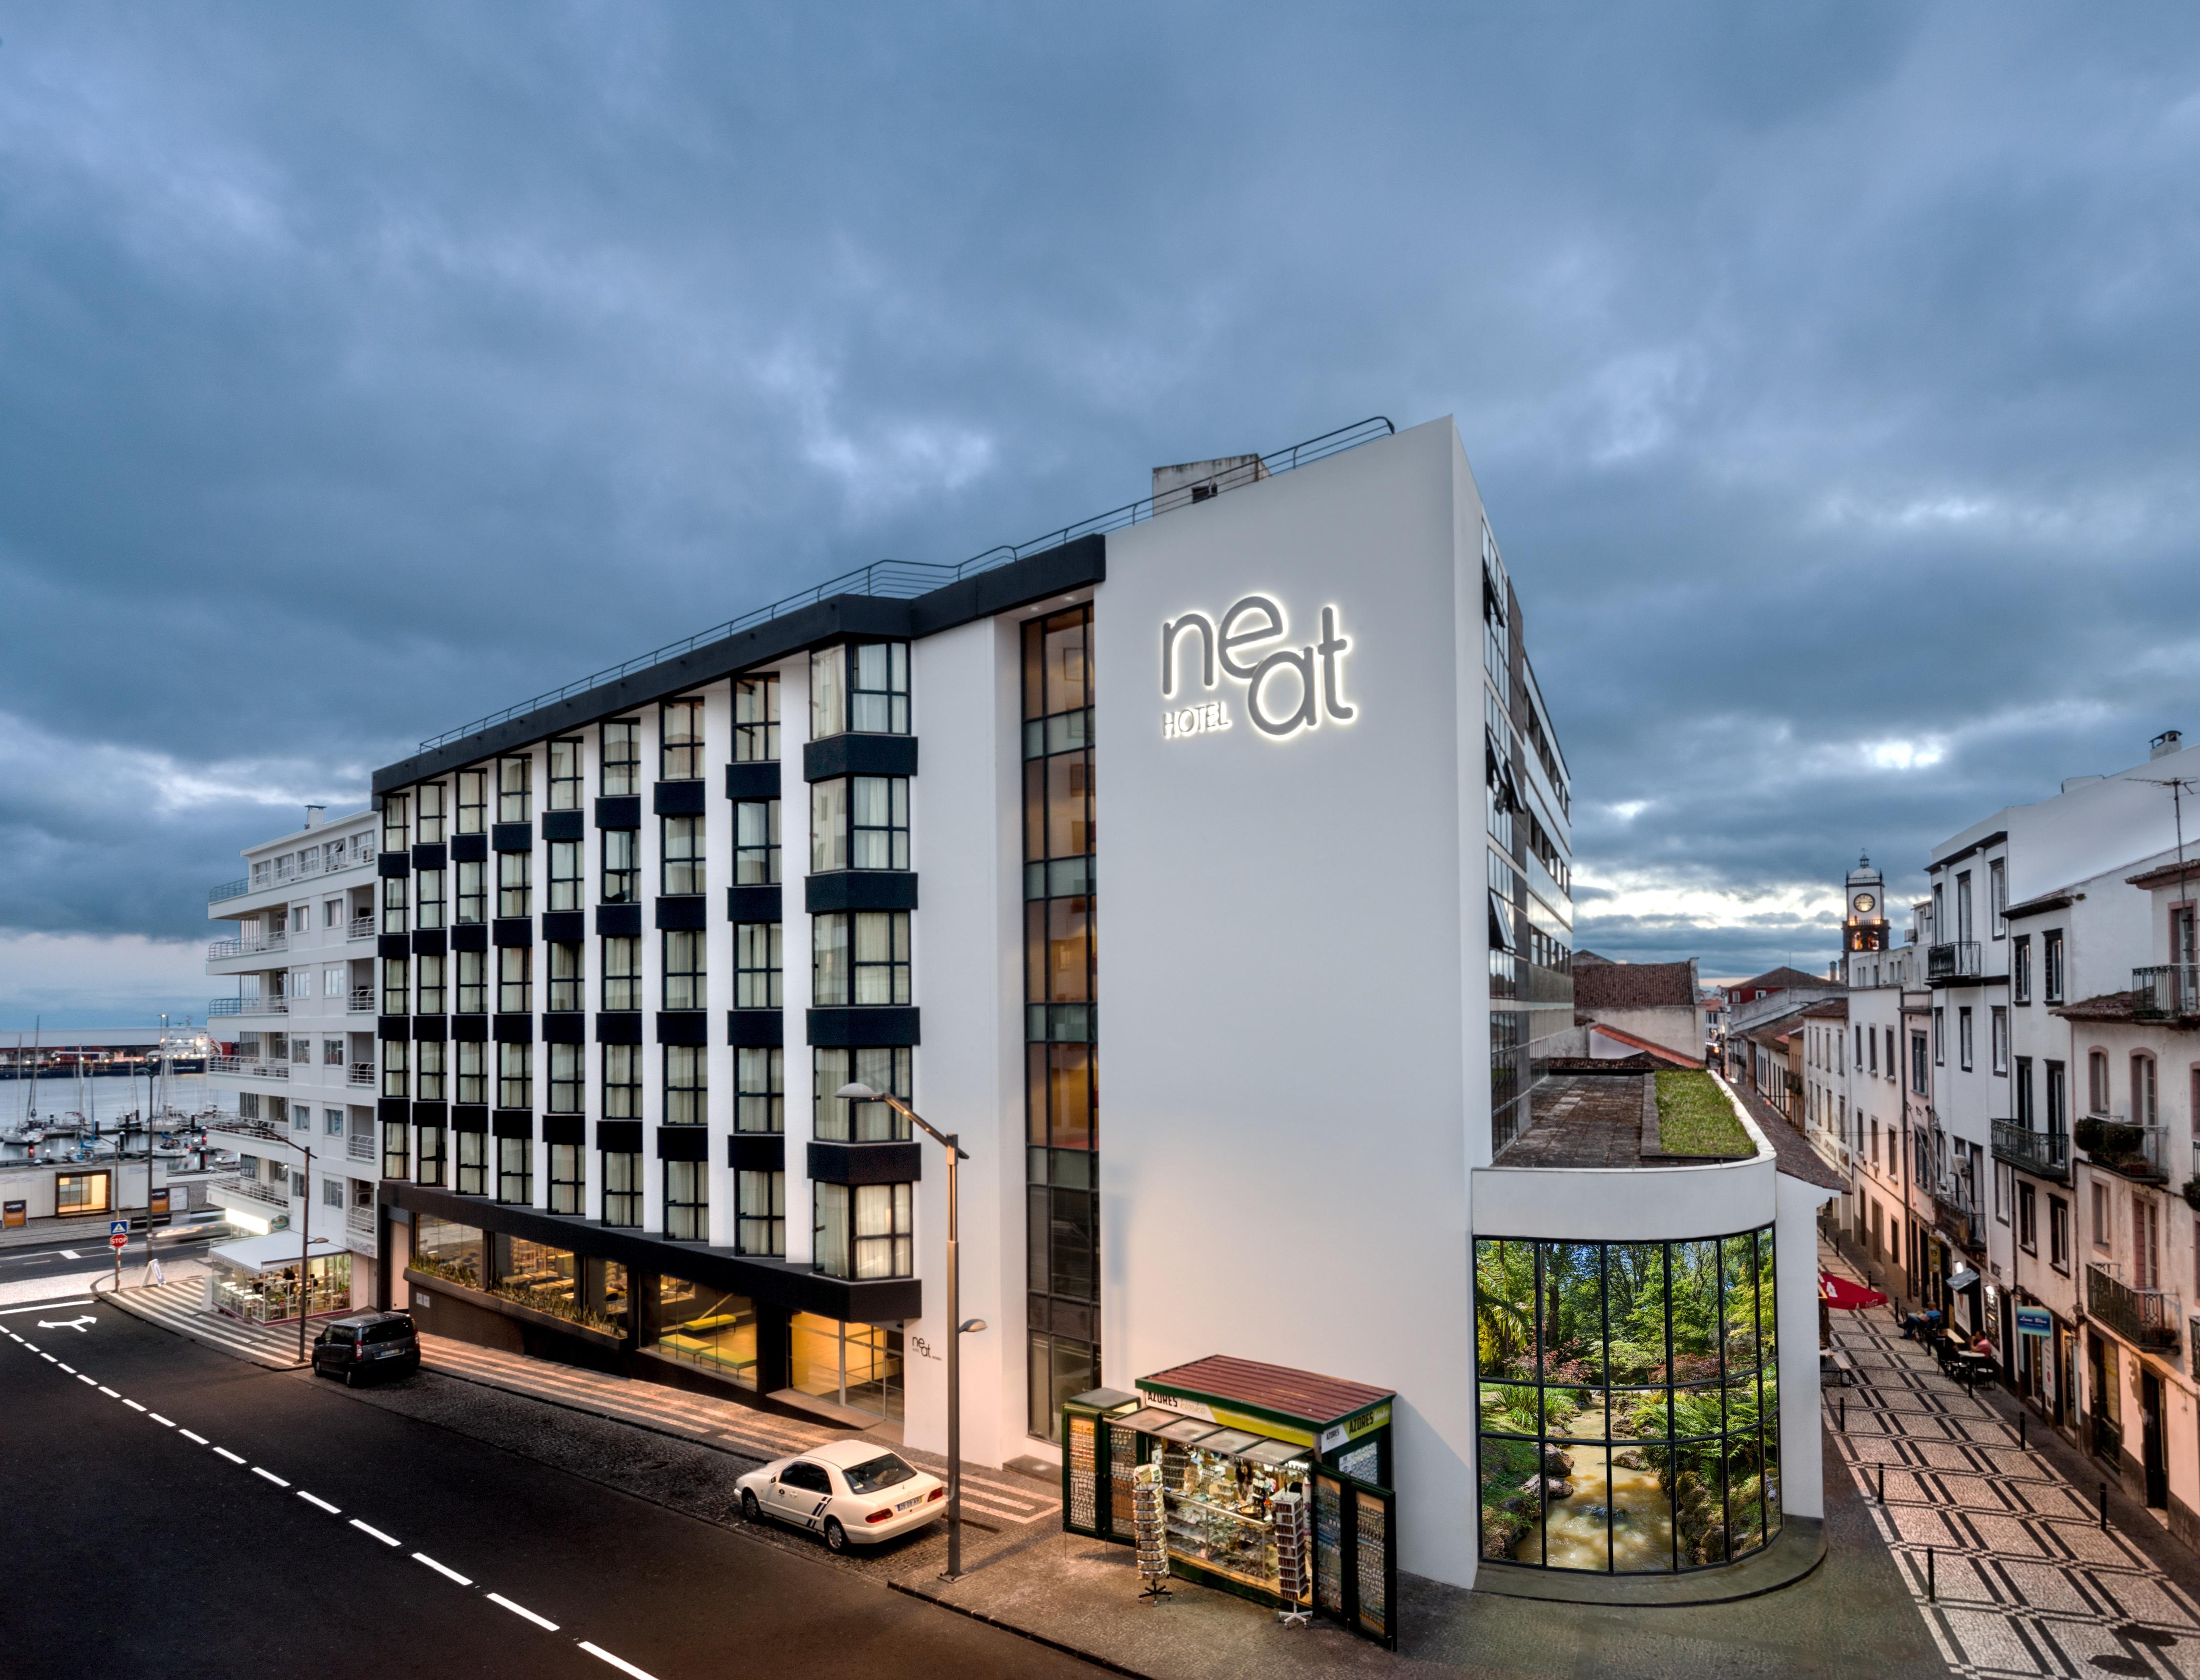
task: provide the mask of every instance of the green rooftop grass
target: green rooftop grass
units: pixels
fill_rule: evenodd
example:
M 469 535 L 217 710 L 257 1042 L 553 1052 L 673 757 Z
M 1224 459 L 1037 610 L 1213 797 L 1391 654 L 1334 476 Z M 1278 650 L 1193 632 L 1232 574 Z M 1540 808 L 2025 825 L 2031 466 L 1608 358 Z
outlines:
M 1670 1155 L 1745 1158 L 1754 1154 L 1755 1148 L 1727 1096 L 1708 1072 L 1670 1070 L 1656 1072 L 1660 1138 L 1664 1152 Z

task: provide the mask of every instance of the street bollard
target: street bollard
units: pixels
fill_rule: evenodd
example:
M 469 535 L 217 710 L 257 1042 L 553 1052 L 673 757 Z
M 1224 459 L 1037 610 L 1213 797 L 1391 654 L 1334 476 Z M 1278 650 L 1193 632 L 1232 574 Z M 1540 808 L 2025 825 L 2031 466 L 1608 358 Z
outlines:
M 1837 1427 L 1840 1432 L 1846 1433 L 1846 1394 L 1839 1396 L 1838 1412 L 1838 1421 Z
M 1926 1551 L 1927 1563 L 1928 1592 L 1928 1601 L 1936 1601 L 1937 1594 L 1936 1590 L 1935 1556 L 1934 1549 L 1928 1545 Z
M 2104 1532 L 2109 1528 L 2106 1483 L 2103 1481 L 2099 1484 L 2099 1527 Z
M 2020 1450 L 2028 1451 L 2027 1432 L 2028 1414 L 2020 1409 L 2019 1422 Z
M 1886 1501 L 1884 1481 L 1885 1467 L 1883 1463 L 1877 1467 L 1877 1502 L 1884 1508 Z

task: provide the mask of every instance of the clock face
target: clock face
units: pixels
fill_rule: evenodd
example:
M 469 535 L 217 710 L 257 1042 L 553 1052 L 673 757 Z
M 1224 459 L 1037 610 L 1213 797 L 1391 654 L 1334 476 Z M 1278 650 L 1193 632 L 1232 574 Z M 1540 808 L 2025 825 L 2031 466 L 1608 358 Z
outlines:
M 1875 907 L 1875 899 L 1871 894 L 1867 893 L 1858 895 L 1854 901 L 1854 907 L 1860 913 L 1869 914 Z

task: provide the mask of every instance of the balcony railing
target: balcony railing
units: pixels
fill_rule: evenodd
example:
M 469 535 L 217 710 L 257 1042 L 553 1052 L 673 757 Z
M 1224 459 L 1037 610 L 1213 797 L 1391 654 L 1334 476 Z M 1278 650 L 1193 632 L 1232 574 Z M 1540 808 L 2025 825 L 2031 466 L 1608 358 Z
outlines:
M 354 988 L 348 994 L 347 1013 L 374 1013 L 373 993 L 371 988 Z
M 2064 1133 L 2036 1131 L 2014 1122 L 1998 1120 L 1992 1123 L 1992 1152 L 1995 1158 L 2033 1176 L 2047 1178 L 2067 1183 L 2070 1176 L 2069 1140 Z
M 235 880 L 219 884 L 209 890 L 208 899 L 208 903 L 218 902 L 244 895 L 250 890 L 249 878 L 239 878 Z
M 348 941 L 358 941 L 374 937 L 376 930 L 375 919 L 372 914 L 354 917 L 348 924 L 347 936 Z
M 2087 1313 L 2120 1337 L 2139 1348 L 2155 1350 L 2172 1350 L 2179 1345 L 2182 1313 L 2178 1296 L 2168 1292 L 2135 1289 L 2122 1280 L 2121 1269 L 2109 1263 L 2090 1262 L 2087 1277 Z
M 352 1134 L 346 1139 L 346 1158 L 350 1160 L 371 1163 L 376 1158 L 373 1138 L 364 1135 Z
M 301 850 L 254 863 L 249 883 L 233 884 L 243 890 L 264 890 L 296 881 L 342 872 L 375 862 L 377 853 L 376 843 L 371 831 L 354 834 L 348 840 L 307 846 Z M 217 889 L 223 896 L 237 895 Z
M 2120 1115 L 2091 1115 L 2076 1122 L 2073 1139 L 2091 1164 L 2139 1182 L 2168 1183 L 2167 1127 L 2128 1124 Z
M 349 1087 L 372 1088 L 375 1082 L 374 1065 L 371 1063 L 355 1062 L 348 1065 L 347 1083 Z
M 290 1063 L 231 1055 L 217 1055 L 208 1059 L 208 1073 L 284 1079 L 290 1076 Z
M 240 1016 L 287 1015 L 289 1000 L 285 998 L 261 996 L 225 996 L 210 1000 L 208 1007 L 208 1016 Z
M 266 1183 L 258 1179 L 240 1173 L 217 1178 L 210 1181 L 209 1189 L 237 1195 L 265 1206 L 287 1213 L 290 1206 L 287 1181 L 280 1186 Z
M 2139 967 L 2133 970 L 2133 1007 L 2135 1017 L 2150 1019 L 2173 1019 L 2200 1015 L 2200 965 L 2185 964 Z
M 287 935 L 284 931 L 256 935 L 250 937 L 233 936 L 210 942 L 208 951 L 208 960 L 215 960 L 267 953 L 278 953 L 287 950 Z
M 1977 942 L 1957 942 L 1930 946 L 1928 951 L 1928 980 L 1944 980 L 1978 977 L 1981 972 L 1981 945 Z

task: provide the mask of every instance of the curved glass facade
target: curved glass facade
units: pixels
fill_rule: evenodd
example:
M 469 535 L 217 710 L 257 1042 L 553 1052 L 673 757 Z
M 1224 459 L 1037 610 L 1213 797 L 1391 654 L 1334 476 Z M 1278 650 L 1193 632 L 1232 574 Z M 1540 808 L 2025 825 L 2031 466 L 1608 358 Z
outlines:
M 1632 1243 L 1478 1239 L 1475 1251 L 1481 1552 L 1485 1560 L 1553 1568 L 1616 1572 L 1664 1572 L 1726 1563 L 1763 1548 L 1781 1529 L 1773 1229 L 1695 1240 Z

